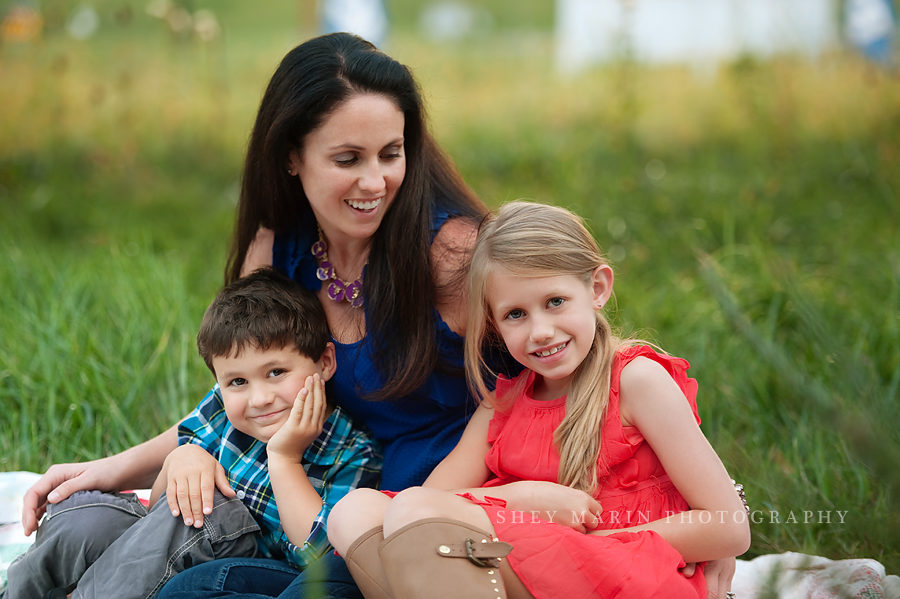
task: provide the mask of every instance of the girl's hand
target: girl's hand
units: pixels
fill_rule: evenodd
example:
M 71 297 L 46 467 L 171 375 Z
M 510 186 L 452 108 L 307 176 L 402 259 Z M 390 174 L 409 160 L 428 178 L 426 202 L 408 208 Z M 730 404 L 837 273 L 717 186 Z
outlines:
M 732 581 L 736 567 L 736 561 L 733 557 L 708 562 L 704 570 L 704 574 L 706 581 L 708 592 L 708 599 L 724 599 L 726 596 L 726 592 L 730 590 Z M 686 578 L 690 578 L 696 573 L 696 563 L 690 563 L 680 570 Z
M 288 419 L 282 426 L 269 440 L 267 448 L 268 457 L 278 457 L 299 463 L 305 451 L 314 440 L 321 434 L 327 411 L 324 385 L 324 381 L 318 373 L 307 377 L 304 388 L 298 393 Z
M 212 513 L 215 487 L 231 490 L 225 470 L 219 462 L 200 446 L 192 444 L 187 444 L 178 447 L 169 454 L 163 467 L 166 474 L 166 499 L 173 516 L 182 516 L 185 525 L 200 528 L 203 523 L 203 516 Z
M 544 520 L 567 526 L 583 533 L 598 528 L 602 511 L 601 504 L 588 493 L 562 485 L 545 481 L 520 481 L 508 485 L 514 492 L 507 501 L 507 508 L 532 514 Z M 486 495 L 490 495 L 490 489 L 483 489 Z

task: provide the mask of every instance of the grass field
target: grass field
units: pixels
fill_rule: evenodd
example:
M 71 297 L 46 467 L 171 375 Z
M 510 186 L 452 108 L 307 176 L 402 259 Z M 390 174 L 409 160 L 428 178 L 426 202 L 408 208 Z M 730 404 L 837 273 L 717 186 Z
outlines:
M 686 68 L 647 68 L 621 61 L 567 80 L 554 74 L 547 14 L 537 11 L 500 24 L 493 35 L 452 45 L 427 44 L 412 33 L 414 1 L 392 3 L 401 18 L 387 50 L 414 69 L 428 99 L 433 130 L 475 190 L 492 206 L 521 196 L 571 207 L 586 217 L 616 266 L 616 325 L 652 338 L 693 365 L 704 429 L 734 477 L 744 484 L 756 519 L 750 556 L 792 550 L 835 558 L 873 557 L 900 574 L 900 243 L 900 80 L 838 50 L 812 62 L 790 57 L 761 61 L 748 57 L 701 74 Z M 163 430 L 192 407 L 212 382 L 192 342 L 202 313 L 220 283 L 246 139 L 263 87 L 278 61 L 305 30 L 296 2 L 271 2 L 271 14 L 252 9 L 250 2 L 194 2 L 217 12 L 224 34 L 211 43 L 176 36 L 136 5 L 129 19 L 115 16 L 120 3 L 97 2 L 103 26 L 91 39 L 77 43 L 62 32 L 64 3 L 48 3 L 47 30 L 38 43 L 0 45 L 0 412 L 0 470 L 42 470 L 54 462 L 92 459 L 126 448 Z

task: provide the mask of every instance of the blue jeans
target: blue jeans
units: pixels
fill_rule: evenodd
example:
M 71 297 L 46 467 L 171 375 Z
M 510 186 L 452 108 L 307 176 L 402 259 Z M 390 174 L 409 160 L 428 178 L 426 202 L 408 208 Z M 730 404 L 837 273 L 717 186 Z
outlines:
M 275 597 L 283 599 L 363 599 L 341 557 L 329 552 L 300 573 L 286 562 L 266 559 L 247 559 L 237 558 L 217 560 L 196 566 L 181 573 L 168 582 L 159 594 L 158 599 L 269 599 Z

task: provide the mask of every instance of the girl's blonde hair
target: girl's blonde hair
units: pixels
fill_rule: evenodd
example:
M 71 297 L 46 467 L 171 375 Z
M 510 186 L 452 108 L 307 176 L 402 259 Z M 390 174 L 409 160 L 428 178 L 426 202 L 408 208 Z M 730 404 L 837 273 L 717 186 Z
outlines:
M 515 276 L 532 277 L 564 275 L 574 275 L 589 284 L 594 269 L 607 264 L 595 240 L 579 217 L 564 208 L 529 202 L 517 201 L 506 204 L 483 222 L 473 251 L 469 274 L 470 282 L 469 311 L 465 350 L 467 379 L 474 395 L 482 399 L 490 394 L 486 381 L 496 377 L 483 356 L 495 347 L 505 347 L 497 331 L 486 296 L 489 274 L 499 267 Z M 593 344 L 587 356 L 575 372 L 566 398 L 566 416 L 555 431 L 555 441 L 560 456 L 559 483 L 591 493 L 597 489 L 597 469 L 601 446 L 600 429 L 609 401 L 610 379 L 615 353 L 624 345 L 634 344 L 637 340 L 623 340 L 613 334 L 610 324 L 598 309 Z M 498 405 L 502 409 L 505 398 L 498 397 Z M 524 389 L 518 388 L 508 395 L 514 396 Z

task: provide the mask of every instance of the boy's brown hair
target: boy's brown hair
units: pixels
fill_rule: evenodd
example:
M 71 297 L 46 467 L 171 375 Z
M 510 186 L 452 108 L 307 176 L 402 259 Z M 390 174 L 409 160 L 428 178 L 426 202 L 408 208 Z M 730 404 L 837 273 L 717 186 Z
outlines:
M 197 339 L 199 353 L 215 376 L 212 358 L 240 354 L 248 345 L 262 351 L 294 346 L 298 353 L 318 362 L 331 338 L 324 310 L 318 298 L 310 291 L 289 278 L 270 268 L 262 268 L 224 287 L 215 298 L 203 317 Z

